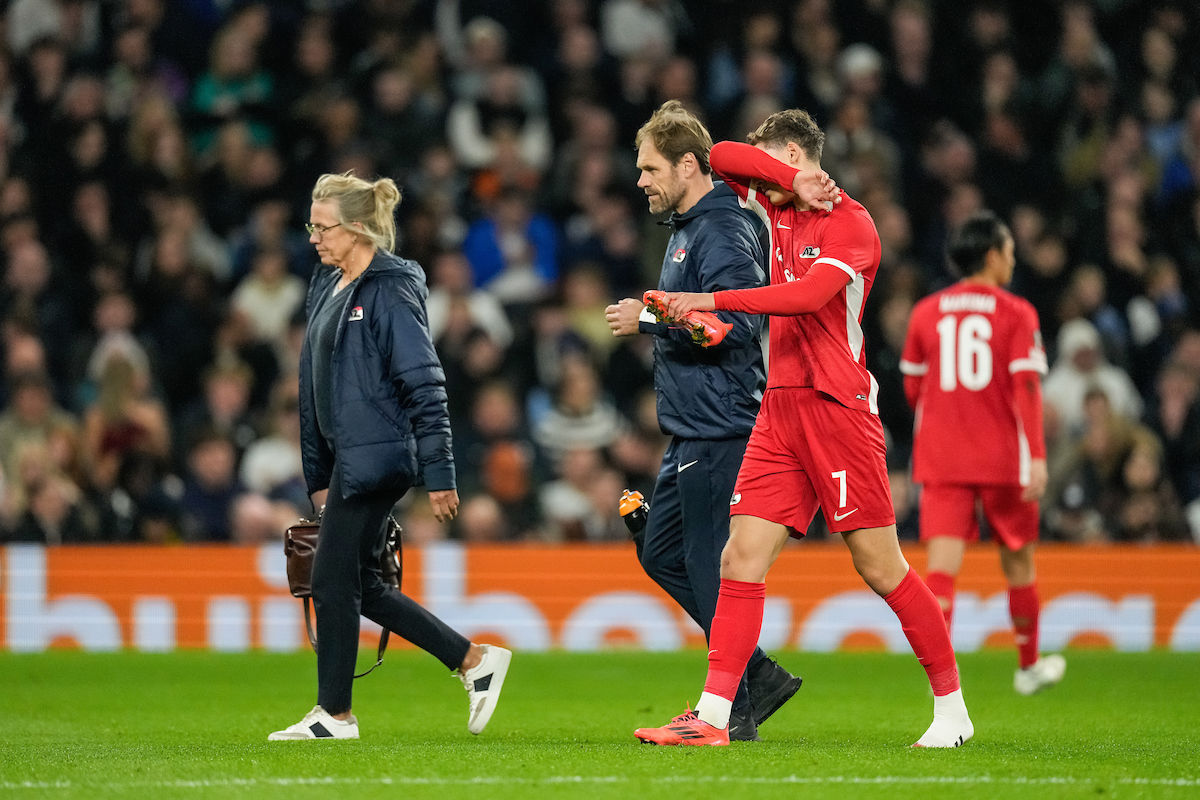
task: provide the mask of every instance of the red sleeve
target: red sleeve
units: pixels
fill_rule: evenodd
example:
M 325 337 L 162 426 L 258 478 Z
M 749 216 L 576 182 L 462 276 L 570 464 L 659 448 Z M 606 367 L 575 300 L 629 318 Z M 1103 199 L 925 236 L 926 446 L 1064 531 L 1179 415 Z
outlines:
M 1043 405 L 1040 378 L 1035 372 L 1025 371 L 1014 376 L 1014 398 L 1022 427 L 1029 445 L 1031 457 L 1035 459 L 1046 459 L 1046 451 L 1043 424 Z
M 1044 459 L 1046 455 L 1043 425 L 1043 407 L 1040 376 L 1047 373 L 1048 366 L 1040 332 L 1037 312 L 1030 303 L 1020 303 L 1019 322 L 1013 336 L 1014 347 L 1009 367 L 1013 379 L 1014 391 L 1014 400 L 1030 450 L 1031 457 Z
M 907 401 L 911 408 L 915 409 L 919 400 L 922 383 L 929 370 L 929 358 L 925 351 L 925 343 L 920 335 L 924 329 L 921 321 L 925 315 L 922 313 L 927 304 L 919 302 L 910 313 L 905 344 L 899 365 L 899 370 L 904 376 L 904 389 Z
M 786 191 L 790 191 L 795 177 L 799 170 L 782 162 L 756 147 L 738 142 L 726 141 L 717 143 L 711 148 L 709 158 L 711 167 L 722 179 L 731 184 L 742 198 L 746 198 L 746 189 L 754 180 L 761 180 L 778 185 Z
M 817 263 L 797 281 L 749 289 L 719 291 L 714 294 L 715 309 L 781 316 L 793 316 L 811 313 L 824 306 L 849 283 L 847 275 L 842 269 L 827 263 Z
M 1019 311 L 1019 322 L 1013 333 L 1013 347 L 1009 370 L 1014 375 L 1023 371 L 1029 371 L 1044 375 L 1048 373 L 1048 364 L 1040 332 L 1038 314 L 1031 304 L 1024 304 Z

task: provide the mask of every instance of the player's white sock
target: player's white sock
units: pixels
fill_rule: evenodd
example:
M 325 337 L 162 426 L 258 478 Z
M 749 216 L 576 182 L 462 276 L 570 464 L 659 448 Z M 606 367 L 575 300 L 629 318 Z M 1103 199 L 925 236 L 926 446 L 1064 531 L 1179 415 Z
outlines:
M 925 733 L 913 747 L 952 748 L 961 746 L 973 736 L 974 728 L 967 711 L 961 688 L 949 694 L 934 697 L 934 720 Z
M 703 692 L 695 709 L 699 719 L 719 729 L 723 729 L 728 726 L 732 705 L 732 701 L 711 693 Z

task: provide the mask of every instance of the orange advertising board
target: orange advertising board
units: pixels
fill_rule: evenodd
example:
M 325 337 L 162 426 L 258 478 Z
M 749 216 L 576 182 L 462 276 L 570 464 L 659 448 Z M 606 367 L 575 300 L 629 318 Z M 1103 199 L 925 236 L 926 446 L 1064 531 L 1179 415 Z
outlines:
M 235 651 L 258 648 L 285 651 L 307 647 L 300 602 L 288 594 L 281 545 L 260 548 L 115 546 L 45 548 L 23 544 L 0 548 L 0 647 L 25 652 L 65 646 L 90 650 L 204 648 Z M 465 546 L 443 543 L 405 551 L 404 590 L 466 635 L 501 640 L 521 649 L 593 650 L 616 646 L 666 650 L 703 644 L 701 632 L 640 569 L 632 546 Z M 1200 651 L 1200 548 L 1182 547 L 1042 547 L 1038 554 L 1043 650 L 1088 643 L 1134 651 L 1157 647 Z M 903 651 L 907 646 L 893 614 L 860 581 L 842 544 L 804 544 L 786 549 L 768 576 L 768 597 L 761 640 L 766 647 L 824 650 L 868 645 Z M 969 549 L 958 586 L 953 637 L 957 650 L 968 651 L 1010 642 L 1006 593 L 994 547 L 980 546 Z M 918 572 L 924 569 L 923 550 L 911 546 L 905 553 Z

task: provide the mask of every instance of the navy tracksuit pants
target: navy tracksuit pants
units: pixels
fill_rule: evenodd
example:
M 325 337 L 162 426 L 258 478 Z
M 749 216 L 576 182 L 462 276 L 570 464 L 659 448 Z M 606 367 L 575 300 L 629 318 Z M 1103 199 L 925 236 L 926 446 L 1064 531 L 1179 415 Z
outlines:
M 677 602 L 702 629 L 708 640 L 719 594 L 721 553 L 729 537 L 729 505 L 748 439 L 710 440 L 683 439 L 674 437 L 664 455 L 653 495 L 645 534 L 638 548 L 639 559 L 646 573 Z M 740 710 L 749 703 L 746 678 L 744 674 L 733 707 Z M 748 669 L 767 655 L 757 647 L 748 663 Z

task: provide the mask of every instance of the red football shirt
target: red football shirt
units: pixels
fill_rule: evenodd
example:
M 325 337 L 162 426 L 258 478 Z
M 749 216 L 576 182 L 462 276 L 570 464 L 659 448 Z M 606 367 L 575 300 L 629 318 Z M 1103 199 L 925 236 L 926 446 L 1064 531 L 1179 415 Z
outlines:
M 1036 311 L 1029 302 L 1005 290 L 964 281 L 922 299 L 913 309 L 900 369 L 907 376 L 919 378 L 913 461 L 914 480 L 919 483 L 996 484 L 1028 484 L 1031 443 L 1025 435 L 1015 399 L 1014 376 L 1022 372 L 1047 373 L 1047 364 Z M 1035 431 L 1034 453 L 1044 453 L 1041 430 Z
M 776 206 L 752 186 L 759 179 L 789 187 L 797 170 L 748 145 L 726 142 L 714 146 L 710 157 L 713 168 L 739 195 L 745 204 L 765 219 L 771 233 L 771 285 L 797 281 L 817 264 L 829 264 L 846 273 L 846 286 L 816 311 L 792 316 L 772 316 L 769 327 L 768 387 L 814 388 L 848 407 L 877 414 L 878 383 L 867 369 L 861 322 L 864 308 L 880 262 L 881 245 L 873 220 L 862 205 L 843 194 L 843 201 L 829 210 L 799 211 L 794 205 Z M 718 308 L 749 310 L 741 299 L 752 297 L 749 291 L 717 293 Z

